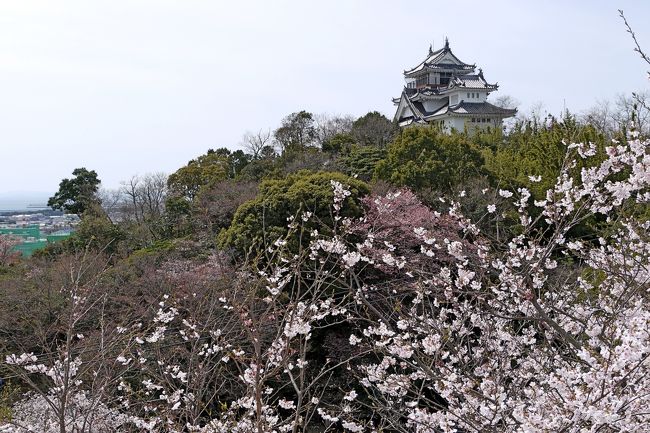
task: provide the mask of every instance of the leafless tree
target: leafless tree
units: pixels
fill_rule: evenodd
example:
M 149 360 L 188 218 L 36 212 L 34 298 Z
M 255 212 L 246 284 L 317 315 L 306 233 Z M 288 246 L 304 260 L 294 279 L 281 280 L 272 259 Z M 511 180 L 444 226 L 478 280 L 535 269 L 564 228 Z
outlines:
M 0 266 L 5 266 L 11 263 L 16 258 L 18 254 L 14 251 L 14 247 L 21 243 L 20 239 L 14 236 L 6 235 L 0 235 Z
M 612 115 L 612 119 L 619 128 L 624 129 L 628 128 L 632 126 L 642 134 L 647 134 L 650 129 L 650 110 L 648 106 L 648 101 L 650 101 L 650 92 L 644 91 L 634 93 L 630 96 L 622 94 L 618 95 L 615 101 L 615 109 Z
M 115 222 L 119 220 L 121 216 L 122 197 L 122 193 L 120 189 L 114 189 L 100 188 L 97 195 L 101 203 L 101 207 L 104 213 L 111 222 Z
M 509 95 L 502 95 L 495 98 L 492 102 L 492 104 L 497 106 L 503 108 L 515 109 L 519 107 L 520 103 L 517 99 Z
M 254 160 L 262 158 L 264 151 L 266 147 L 272 146 L 272 134 L 270 129 L 265 130 L 261 129 L 256 132 L 247 131 L 242 138 L 242 148 L 250 154 Z
M 238 207 L 245 202 L 254 198 L 257 192 L 257 182 L 243 181 L 224 180 L 204 189 L 196 198 L 196 205 L 197 216 L 203 225 L 208 229 L 208 233 L 212 235 L 219 230 L 229 225 Z
M 650 116 L 650 107 L 648 101 L 649 97 L 648 92 L 643 92 L 641 93 L 633 93 L 632 98 L 636 103 L 635 105 L 638 111 L 637 114 L 639 124 L 638 126 L 639 132 L 644 133 L 649 132 L 642 127 L 646 127 Z M 619 14 L 625 25 L 627 31 L 630 35 L 635 45 L 634 51 L 639 54 L 639 55 L 646 64 L 650 65 L 650 58 L 644 51 L 639 43 L 635 33 L 625 17 L 623 10 L 619 10 Z M 647 71 L 648 77 L 650 80 L 650 71 Z
M 164 210 L 164 203 L 167 193 L 167 176 L 163 173 L 159 172 L 141 176 L 133 176 L 127 181 L 123 182 L 120 190 L 122 194 L 123 206 L 130 217 L 141 223 L 153 218 L 157 218 L 161 216 Z
M 332 115 L 325 113 L 314 115 L 316 126 L 317 141 L 322 144 L 337 134 L 346 133 L 351 131 L 354 118 L 349 115 Z
M 543 102 L 539 101 L 531 106 L 528 116 L 530 120 L 537 124 L 541 124 L 544 118 L 548 115 L 548 111 L 545 106 Z
M 496 98 L 491 103 L 501 108 L 516 109 L 520 106 L 520 101 L 513 97 L 509 95 L 503 95 Z M 504 130 L 508 130 L 512 129 L 517 121 L 516 117 L 505 118 L 503 124 Z
M 585 111 L 578 118 L 583 122 L 592 125 L 599 131 L 610 137 L 617 129 L 617 125 L 613 118 L 614 114 L 611 104 L 608 100 L 598 100 L 596 104 Z

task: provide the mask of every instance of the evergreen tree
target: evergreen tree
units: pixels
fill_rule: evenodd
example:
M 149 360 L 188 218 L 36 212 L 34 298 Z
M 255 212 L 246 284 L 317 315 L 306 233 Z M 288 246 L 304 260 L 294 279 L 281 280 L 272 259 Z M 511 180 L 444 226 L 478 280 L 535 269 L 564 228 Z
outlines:
M 98 177 L 97 173 L 93 170 L 88 170 L 85 168 L 77 168 L 72 173 L 74 177 L 70 179 L 64 178 L 59 185 L 59 189 L 53 196 L 48 199 L 47 205 L 53 209 L 60 209 L 67 213 L 82 215 L 92 207 L 101 204 L 97 195 L 98 189 L 101 182 Z

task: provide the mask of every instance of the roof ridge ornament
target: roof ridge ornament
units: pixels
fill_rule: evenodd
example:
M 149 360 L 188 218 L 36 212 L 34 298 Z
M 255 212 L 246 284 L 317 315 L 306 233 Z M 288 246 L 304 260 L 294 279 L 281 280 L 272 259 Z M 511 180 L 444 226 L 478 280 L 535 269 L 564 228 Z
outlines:
M 447 37 L 445 37 L 445 47 L 444 45 L 445 50 L 449 50 L 449 41 Z
M 429 55 L 430 57 L 433 53 L 432 43 L 431 45 L 430 43 L 429 50 Z

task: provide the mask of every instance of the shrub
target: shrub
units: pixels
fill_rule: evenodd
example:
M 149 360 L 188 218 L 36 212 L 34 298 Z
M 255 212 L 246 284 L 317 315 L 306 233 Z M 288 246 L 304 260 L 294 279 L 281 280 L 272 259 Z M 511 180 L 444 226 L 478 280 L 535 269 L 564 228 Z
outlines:
M 251 247 L 262 248 L 287 234 L 287 219 L 295 217 L 302 212 L 311 212 L 323 225 L 331 227 L 334 223 L 330 208 L 333 196 L 332 181 L 337 181 L 347 186 L 351 193 L 346 199 L 342 212 L 342 217 L 356 217 L 362 214 L 362 208 L 358 200 L 369 192 L 368 184 L 337 172 L 315 172 L 301 171 L 280 180 L 268 180 L 261 183 L 257 197 L 244 203 L 237 209 L 230 227 L 221 232 L 218 239 L 220 246 L 234 248 L 240 252 L 248 251 Z M 295 238 L 292 243 L 297 246 L 299 242 Z

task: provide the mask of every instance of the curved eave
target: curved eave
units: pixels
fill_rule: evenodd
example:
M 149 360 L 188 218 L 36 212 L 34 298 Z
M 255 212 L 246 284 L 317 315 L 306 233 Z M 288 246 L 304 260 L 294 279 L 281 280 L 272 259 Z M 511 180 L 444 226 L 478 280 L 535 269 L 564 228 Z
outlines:
M 407 77 L 412 77 L 424 72 L 447 71 L 458 70 L 469 71 L 473 71 L 477 68 L 475 64 L 469 65 L 471 64 L 454 65 L 450 64 L 440 65 L 442 66 L 436 65 L 426 64 L 422 66 L 418 65 L 417 67 L 410 70 L 404 70 L 403 74 Z
M 480 90 L 485 91 L 489 94 L 491 92 L 498 90 L 498 86 L 496 85 L 492 87 L 465 87 L 459 86 L 447 87 L 439 89 L 427 91 L 417 91 L 409 95 L 407 95 L 410 100 L 414 101 L 432 99 L 438 99 L 456 91 L 475 90 Z
M 442 96 L 442 92 L 432 92 L 428 93 L 422 92 L 418 92 L 414 94 L 409 96 L 409 99 L 413 101 L 425 100 L 432 99 L 438 99 Z
M 513 112 L 508 114 L 502 113 L 462 113 L 450 112 L 446 113 L 451 116 L 460 117 L 486 117 L 505 118 L 512 117 L 516 114 L 516 110 Z
M 448 111 L 450 115 L 469 117 L 483 116 L 504 118 L 513 116 L 517 113 L 517 109 L 510 109 L 498 107 L 488 102 L 474 103 L 468 103 L 462 101 L 454 106 L 449 107 Z
M 433 52 L 430 52 L 426 59 L 414 67 L 404 71 L 405 76 L 413 74 L 424 70 L 425 68 L 430 69 L 436 68 L 438 62 L 440 62 L 448 53 L 457 63 L 452 67 L 455 69 L 475 69 L 476 64 L 472 65 L 468 64 L 460 60 L 449 47 L 447 42 L 443 48 Z M 438 68 L 441 69 L 450 69 L 448 68 Z
M 422 117 L 426 121 L 430 121 L 448 117 L 460 117 L 464 118 L 479 117 L 486 117 L 502 119 L 514 116 L 518 111 L 515 109 L 506 109 L 498 107 L 486 102 L 480 103 L 466 103 L 463 101 L 453 106 L 445 105 L 435 112 Z M 481 108 L 483 109 L 472 112 L 457 112 L 461 108 L 468 108 L 473 109 Z
M 446 90 L 462 90 L 466 89 L 473 90 L 481 90 L 494 91 L 498 90 L 498 86 L 496 83 L 495 85 L 475 86 L 469 85 L 471 86 L 461 85 L 456 85 L 448 87 Z
M 398 122 L 398 125 L 401 127 L 409 126 L 415 124 L 425 125 L 427 122 L 423 120 L 420 119 L 420 120 L 409 117 L 409 118 L 402 119 L 404 120 Z

